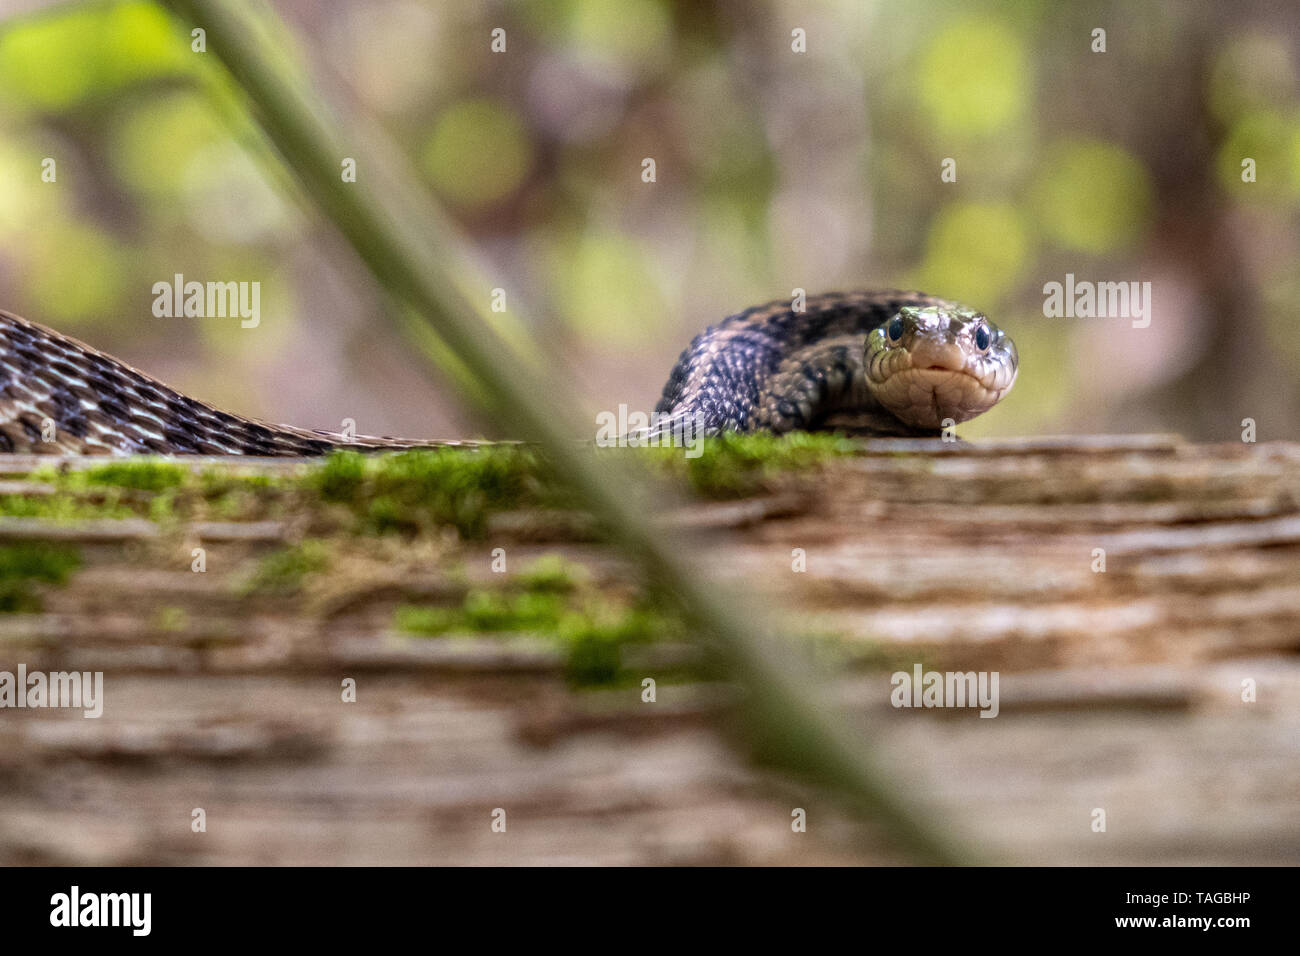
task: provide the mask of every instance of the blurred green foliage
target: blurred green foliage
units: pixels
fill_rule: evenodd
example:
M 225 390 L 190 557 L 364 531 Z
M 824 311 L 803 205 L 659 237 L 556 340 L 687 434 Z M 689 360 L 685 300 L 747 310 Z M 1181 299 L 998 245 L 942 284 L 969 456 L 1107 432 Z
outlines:
M 450 201 L 464 205 L 475 205 L 494 202 L 510 194 L 519 187 L 531 163 L 531 145 L 519 117 L 506 106 L 486 99 L 472 99 L 455 104 L 438 118 L 423 152 L 424 166 L 435 187 Z
M 918 99 L 928 118 L 929 134 L 935 141 L 955 146 L 966 140 L 997 136 L 1024 119 L 1033 91 L 1031 63 L 1023 36 L 1008 21 L 981 16 L 961 17 L 943 26 L 924 47 L 918 68 Z
M 912 284 L 924 289 L 954 289 L 951 295 L 972 302 L 998 301 L 1010 290 L 1026 265 L 1028 250 L 1027 228 L 1022 212 L 1013 204 L 1002 202 L 972 202 L 956 201 L 939 209 L 930 231 L 918 281 Z
M 1032 189 L 1032 198 L 1044 231 L 1051 240 L 1065 248 L 1098 255 L 1126 251 L 1140 238 L 1143 228 L 1148 224 L 1152 208 L 1151 190 L 1144 167 L 1135 156 L 1115 144 L 1079 139 L 1068 139 L 1053 144 L 1049 149 Z
M 382 0 L 309 7 L 277 45 L 287 67 L 336 75 L 381 120 L 490 258 L 510 296 L 523 295 L 580 369 L 592 408 L 651 407 L 676 352 L 707 322 L 793 290 L 904 285 L 967 301 L 991 314 L 1021 342 L 1022 377 L 1005 405 L 962 429 L 967 435 L 1126 425 L 1108 381 L 1090 382 L 1074 327 L 1041 319 L 1042 283 L 1064 277 L 1130 280 L 1147 277 L 1164 241 L 1165 203 L 1190 188 L 1164 159 L 1196 144 L 1178 121 L 1210 143 L 1205 210 L 1224 203 L 1238 223 L 1262 301 L 1284 308 L 1260 313 L 1261 328 L 1300 377 L 1289 335 L 1300 278 L 1294 224 L 1300 197 L 1300 99 L 1287 13 L 1250 2 L 1229 19 L 1183 15 L 1179 4 L 1153 3 L 1134 10 L 999 0 L 880 6 L 833 0 L 812 9 L 780 1 L 738 17 L 730 5 L 649 0 L 543 0 L 474 6 Z M 0 304 L 113 349 L 172 355 L 180 382 L 217 403 L 285 419 L 288 397 L 321 395 L 317 423 L 333 426 L 353 409 L 331 404 L 329 382 L 351 380 L 368 341 L 298 359 L 307 322 L 333 327 L 354 307 L 327 290 L 354 288 L 365 308 L 381 308 L 272 157 L 228 80 L 157 5 L 140 0 L 65 5 L 0 24 Z M 263 324 L 242 335 L 220 320 L 178 323 L 151 317 L 151 284 L 176 274 L 263 282 Z M 1189 97 L 1179 58 L 1208 49 L 1199 87 Z M 1160 318 L 1197 349 L 1195 315 L 1165 311 Z M 1148 338 L 1152 380 L 1171 351 Z M 808 53 L 790 51 L 792 27 L 808 30 Z M 1108 52 L 1093 53 L 1091 30 L 1109 28 Z M 493 29 L 507 31 L 507 53 L 490 51 Z M 409 401 L 455 403 L 445 389 Z M 57 181 L 42 180 L 44 158 L 57 160 Z M 642 181 L 644 158 L 656 160 L 656 181 Z M 941 179 L 943 160 L 955 161 L 956 182 Z M 1245 158 L 1255 161 L 1256 182 L 1242 181 Z M 357 391 L 383 391 L 380 378 Z
M 133 2 L 116 4 L 89 4 L 81 8 L 36 18 L 0 35 L 0 83 L 6 101 L 26 111 L 65 110 L 112 99 L 126 88 L 187 69 L 187 48 L 176 43 L 176 32 L 168 16 L 154 4 Z

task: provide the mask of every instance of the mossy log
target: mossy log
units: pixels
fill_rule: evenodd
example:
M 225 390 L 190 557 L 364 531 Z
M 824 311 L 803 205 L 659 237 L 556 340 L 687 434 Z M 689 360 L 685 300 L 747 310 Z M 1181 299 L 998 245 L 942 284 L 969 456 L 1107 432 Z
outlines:
M 747 760 L 732 722 L 734 695 L 675 620 L 527 448 L 328 460 L 324 462 L 212 460 L 112 463 L 7 457 L 0 466 L 0 672 L 103 671 L 103 716 L 88 720 L 77 709 L 0 709 L 0 863 L 896 863 L 881 839 L 841 815 L 826 795 Z M 697 496 L 665 516 L 722 580 L 763 593 L 833 676 L 826 687 L 881 748 L 920 801 L 994 861 L 1038 863 L 1298 863 L 1300 841 L 1300 444 L 1190 445 L 1168 436 L 1104 436 L 956 445 L 937 441 L 756 440 L 716 444 L 694 462 L 666 450 L 607 449 L 600 454 L 637 455 Z M 925 669 L 1000 673 L 1000 712 L 891 707 L 891 673 Z M 807 812 L 807 832 L 791 828 L 797 807 Z

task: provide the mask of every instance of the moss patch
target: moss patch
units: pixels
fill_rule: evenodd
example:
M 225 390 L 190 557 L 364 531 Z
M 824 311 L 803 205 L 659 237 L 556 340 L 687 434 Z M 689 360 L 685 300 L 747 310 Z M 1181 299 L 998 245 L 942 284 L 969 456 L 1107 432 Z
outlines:
M 683 635 L 676 619 L 650 608 L 645 601 L 619 602 L 591 586 L 586 569 L 555 556 L 540 559 L 504 587 L 470 589 L 459 607 L 399 606 L 394 614 L 394 627 L 404 633 L 426 637 L 471 633 L 507 636 L 523 634 L 555 642 L 565 650 L 567 675 L 576 685 L 612 685 L 640 676 L 624 673 L 621 648 L 630 643 L 644 643 Z
M 565 559 L 559 555 L 545 555 L 524 568 L 519 575 L 519 582 L 525 589 L 534 592 L 570 593 L 588 580 L 589 575 L 585 566 Z
M 286 597 L 300 593 L 307 576 L 325 571 L 329 566 L 329 553 L 324 541 L 307 540 L 298 544 L 284 548 L 262 558 L 250 576 L 239 585 L 239 592 L 243 595 L 252 595 Z
M 421 534 L 449 526 L 466 539 L 483 538 L 493 512 L 523 509 L 581 510 L 581 503 L 557 478 L 544 456 L 534 447 L 503 445 L 472 449 L 450 447 L 368 455 L 339 451 L 298 471 L 279 474 L 239 473 L 238 469 L 210 467 L 200 472 L 173 460 L 143 459 L 105 463 L 82 470 L 40 469 L 30 479 L 51 484 L 51 494 L 0 495 L 0 515 L 69 520 L 140 517 L 162 524 L 204 520 L 249 521 L 308 515 L 313 535 L 324 536 L 346 527 L 362 534 Z M 670 479 L 686 483 L 696 494 L 713 499 L 737 498 L 769 491 L 785 478 L 806 474 L 856 450 L 855 442 L 835 435 L 795 434 L 784 436 L 731 434 L 705 440 L 700 457 L 687 458 L 682 448 L 593 449 L 592 453 L 623 455 Z
M 181 486 L 190 478 L 190 470 L 181 465 L 170 462 L 151 459 L 141 459 L 109 463 L 79 471 L 73 471 L 64 476 L 64 484 L 71 486 L 111 486 L 150 492 L 156 492 Z
M 643 453 L 654 458 L 671 474 L 684 478 L 696 494 L 713 499 L 734 499 L 761 493 L 781 477 L 806 474 L 822 467 L 834 459 L 854 454 L 859 447 L 853 440 L 834 434 L 812 433 L 793 433 L 785 435 L 728 433 L 704 440 L 699 457 L 687 458 L 682 448 L 645 449 Z
M 310 472 L 304 480 L 323 500 L 347 505 L 361 522 L 363 530 L 379 533 L 390 531 L 415 532 L 435 525 L 451 525 L 465 538 L 482 537 L 488 516 L 493 511 L 509 508 L 557 506 L 565 500 L 552 473 L 538 452 L 524 447 L 504 445 L 471 450 L 453 448 L 409 451 L 391 455 L 367 456 L 354 452 L 339 452 L 330 456 L 322 466 Z
M 119 519 L 135 516 L 135 509 L 124 503 L 116 491 L 111 491 L 98 500 L 85 499 L 72 494 L 57 492 L 52 494 L 32 495 L 10 494 L 0 495 L 0 516 L 30 518 L 39 518 L 61 523 L 99 519 Z
M 19 543 L 0 546 L 0 613 L 41 610 L 35 585 L 42 584 L 64 585 L 69 575 L 81 565 L 81 554 L 76 548 L 40 543 Z

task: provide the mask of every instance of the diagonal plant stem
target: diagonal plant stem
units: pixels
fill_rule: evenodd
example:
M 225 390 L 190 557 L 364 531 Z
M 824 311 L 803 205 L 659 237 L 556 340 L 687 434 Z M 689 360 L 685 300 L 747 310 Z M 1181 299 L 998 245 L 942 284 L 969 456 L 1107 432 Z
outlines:
M 855 738 L 816 694 L 810 668 L 793 647 L 770 629 L 770 618 L 753 605 L 728 596 L 650 519 L 656 499 L 645 481 L 609 454 L 594 454 L 572 439 L 592 430 L 569 397 L 571 386 L 534 357 L 543 354 L 529 335 L 504 339 L 488 306 L 490 282 L 456 227 L 417 183 L 382 135 L 353 116 L 344 125 L 331 117 L 271 37 L 288 35 L 269 8 L 255 14 L 242 0 L 163 0 L 166 6 L 206 31 L 207 45 L 241 87 L 264 131 L 307 193 L 322 209 L 389 293 L 411 305 L 477 384 L 487 401 L 482 411 L 513 435 L 539 443 L 561 478 L 569 483 L 624 551 L 640 563 L 652 583 L 675 598 L 685 619 L 745 691 L 745 731 L 761 750 L 780 759 L 788 769 L 813 777 L 839 794 L 850 809 L 870 816 L 889 839 L 914 860 L 930 863 L 971 862 L 967 852 L 909 806 L 905 795 L 876 764 L 860 735 Z M 339 163 L 345 156 L 357 159 L 357 183 L 342 182 Z

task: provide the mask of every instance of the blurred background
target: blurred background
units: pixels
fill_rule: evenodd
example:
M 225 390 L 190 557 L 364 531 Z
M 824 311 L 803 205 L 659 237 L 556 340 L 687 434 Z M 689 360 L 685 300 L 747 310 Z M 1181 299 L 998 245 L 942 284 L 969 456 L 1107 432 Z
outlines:
M 1014 335 L 1023 357 L 1018 387 L 996 412 L 962 428 L 967 437 L 1058 432 L 1175 430 L 1195 439 L 1239 440 L 1242 418 L 1255 418 L 1260 440 L 1300 437 L 1300 5 L 1290 2 L 823 2 L 369 0 L 273 3 L 293 29 L 294 54 L 382 123 L 471 237 L 539 334 L 571 356 L 589 409 L 652 409 L 672 362 L 695 332 L 735 310 L 804 290 L 908 286 L 979 306 Z M 189 36 L 152 2 L 38 3 L 0 2 L 0 306 L 87 341 L 204 400 L 260 418 L 334 430 L 351 417 L 360 432 L 432 437 L 482 433 L 445 380 L 431 380 L 387 322 L 378 287 L 276 162 L 212 57 L 190 52 Z M 230 319 L 155 318 L 152 285 L 179 272 L 189 280 L 260 281 L 262 322 L 255 330 Z M 1070 274 L 1087 281 L 1152 282 L 1152 320 L 1044 318 L 1043 287 Z M 495 28 L 505 30 L 506 52 L 490 50 Z M 656 182 L 642 181 L 644 158 L 654 158 Z M 41 179 L 44 158 L 55 159 L 56 181 Z M 956 182 L 941 179 L 945 159 L 955 160 Z M 793 51 L 795 29 L 806 32 L 806 52 Z M 1254 160 L 1255 182 L 1243 181 L 1243 160 Z

